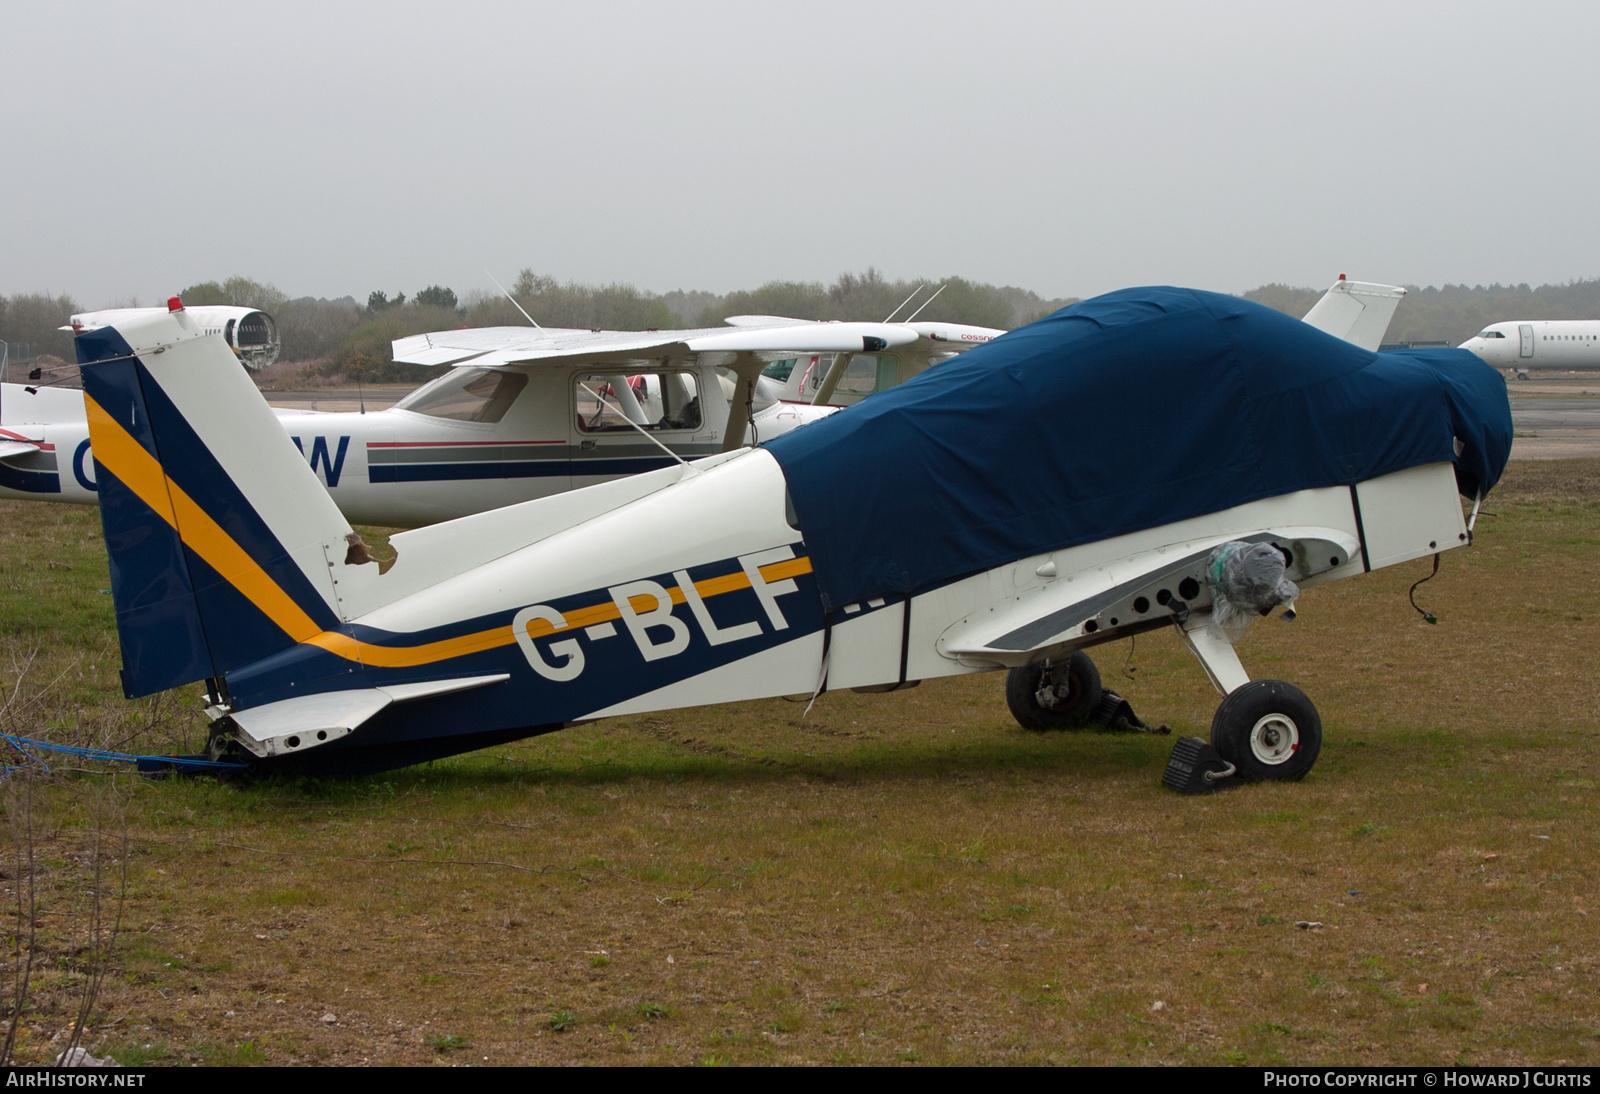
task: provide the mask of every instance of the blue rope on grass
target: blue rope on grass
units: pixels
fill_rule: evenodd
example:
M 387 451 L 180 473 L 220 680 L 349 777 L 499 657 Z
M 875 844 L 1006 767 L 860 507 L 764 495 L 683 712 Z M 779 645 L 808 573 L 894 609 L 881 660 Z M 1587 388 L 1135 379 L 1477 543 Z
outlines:
M 165 765 L 197 769 L 243 769 L 248 765 L 173 756 L 136 755 L 104 750 L 57 744 L 8 734 L 0 734 L 0 739 L 36 761 L 48 773 L 50 768 L 38 757 L 30 754 L 37 751 L 53 752 L 91 760 L 140 764 L 141 768 Z M 5 775 L 21 768 L 5 765 Z

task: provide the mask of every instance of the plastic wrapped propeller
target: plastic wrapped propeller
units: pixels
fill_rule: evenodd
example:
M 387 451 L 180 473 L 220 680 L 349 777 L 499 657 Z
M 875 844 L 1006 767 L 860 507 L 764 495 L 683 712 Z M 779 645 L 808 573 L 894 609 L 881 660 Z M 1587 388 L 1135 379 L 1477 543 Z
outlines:
M 1216 548 L 1210 556 L 1207 575 L 1213 596 L 1213 620 L 1233 642 L 1240 638 L 1257 616 L 1265 616 L 1280 604 L 1292 605 L 1299 595 L 1299 588 L 1286 575 L 1288 561 L 1283 551 L 1270 543 L 1249 543 L 1231 541 Z

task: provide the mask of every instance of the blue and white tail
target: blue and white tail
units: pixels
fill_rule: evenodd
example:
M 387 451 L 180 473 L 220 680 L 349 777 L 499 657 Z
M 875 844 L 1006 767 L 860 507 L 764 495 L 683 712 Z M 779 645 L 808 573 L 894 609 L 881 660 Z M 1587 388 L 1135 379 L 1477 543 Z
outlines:
M 215 676 L 316 637 L 341 623 L 339 578 L 366 555 L 350 548 L 352 530 L 220 336 L 206 334 L 178 305 L 169 311 L 154 309 L 77 337 L 122 652 L 124 692 L 131 698 Z

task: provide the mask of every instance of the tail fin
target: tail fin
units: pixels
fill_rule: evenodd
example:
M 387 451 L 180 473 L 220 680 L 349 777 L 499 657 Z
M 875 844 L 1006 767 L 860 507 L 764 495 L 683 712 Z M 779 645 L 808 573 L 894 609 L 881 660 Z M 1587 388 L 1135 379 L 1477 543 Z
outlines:
M 99 486 L 100 509 L 110 560 L 126 695 L 134 697 L 214 676 L 316 636 L 340 623 L 335 566 L 343 563 L 351 529 L 220 336 L 206 334 L 179 306 L 169 312 L 152 310 L 76 338 Z
M 1403 287 L 1348 281 L 1341 277 L 1303 318 L 1309 325 L 1367 350 L 1376 351 L 1380 346 L 1400 300 L 1407 293 Z

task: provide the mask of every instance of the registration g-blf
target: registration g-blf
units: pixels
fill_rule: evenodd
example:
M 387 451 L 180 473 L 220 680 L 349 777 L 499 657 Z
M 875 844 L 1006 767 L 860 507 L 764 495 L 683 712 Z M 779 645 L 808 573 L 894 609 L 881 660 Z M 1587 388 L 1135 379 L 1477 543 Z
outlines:
M 1216 748 L 1246 778 L 1300 779 L 1316 762 L 1322 729 L 1312 701 L 1288 683 L 1249 679 L 1232 646 L 1242 629 L 1314 585 L 1466 545 L 1471 534 L 1458 494 L 1478 500 L 1500 477 L 1512 431 L 1505 384 L 1492 368 L 1460 349 L 1372 352 L 1248 301 L 1189 289 L 1130 289 L 1076 304 L 775 441 L 396 535 L 383 565 L 353 531 L 241 369 L 224 367 L 229 349 L 178 310 L 107 327 L 78 337 L 128 696 L 206 681 L 213 752 L 262 769 L 333 773 L 382 770 L 617 715 L 846 688 L 885 691 L 943 676 L 1007 669 L 1036 726 L 1071 708 L 1088 647 L 1155 628 L 1176 627 L 1224 697 L 1211 730 Z

